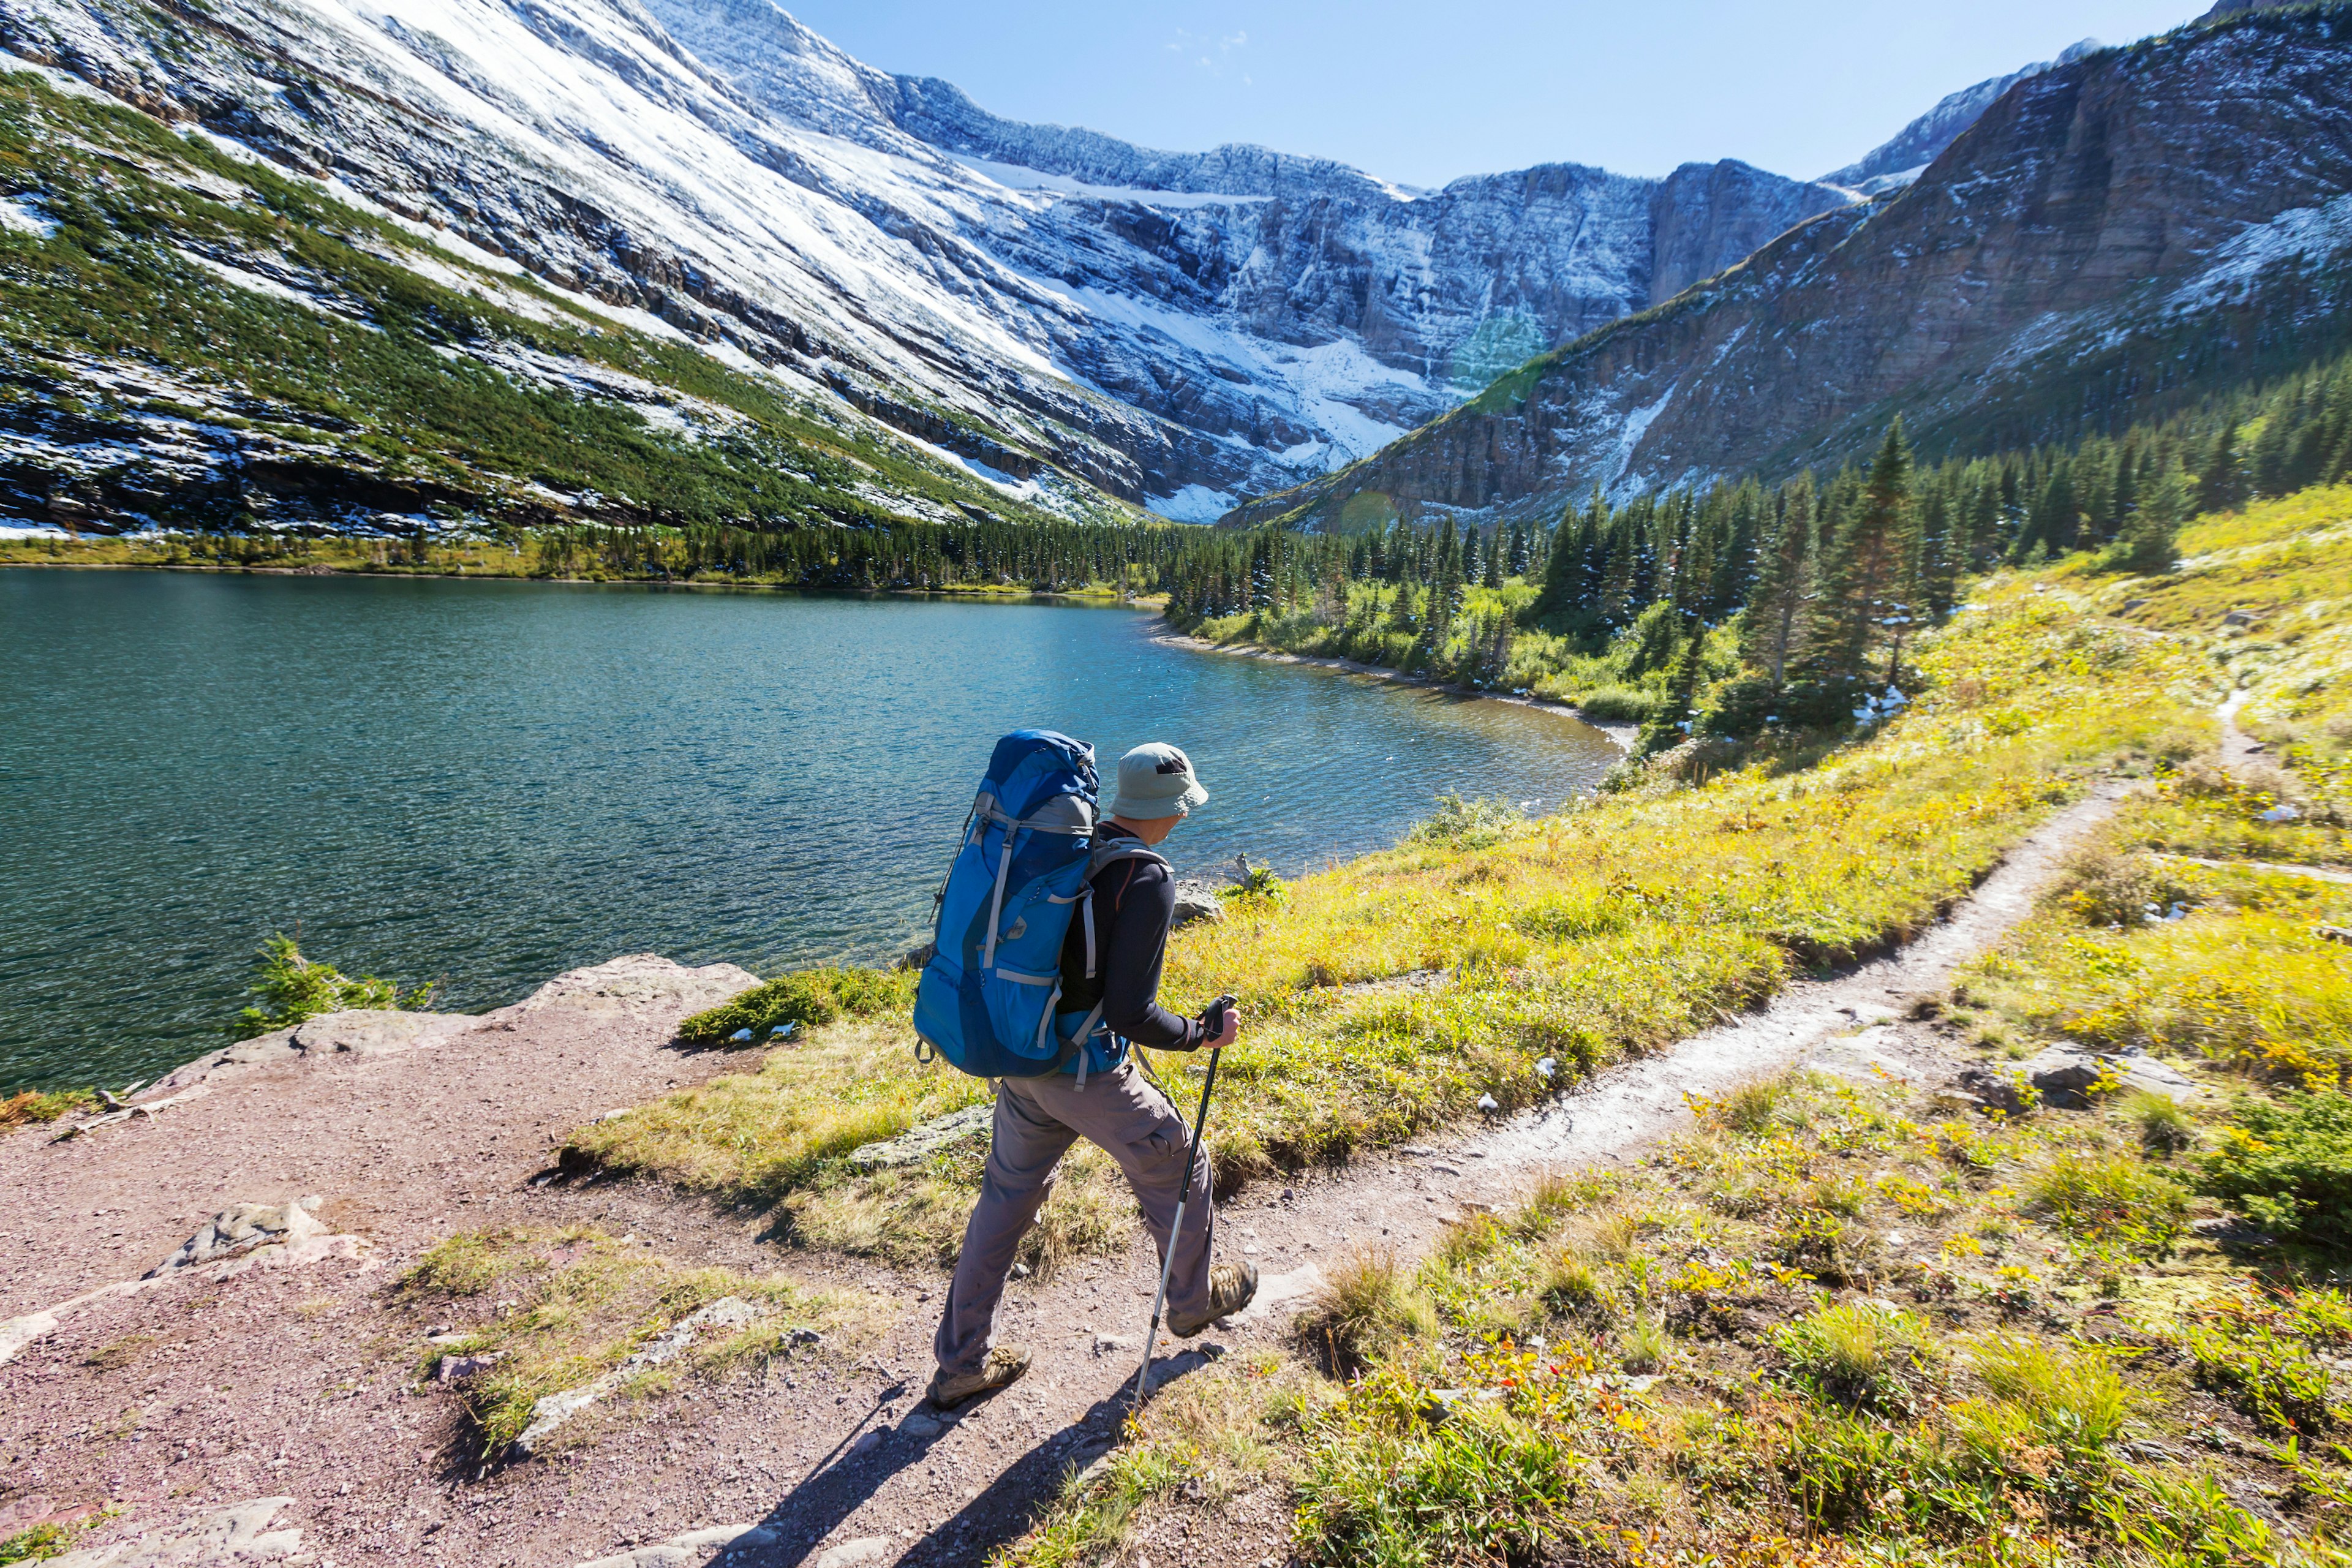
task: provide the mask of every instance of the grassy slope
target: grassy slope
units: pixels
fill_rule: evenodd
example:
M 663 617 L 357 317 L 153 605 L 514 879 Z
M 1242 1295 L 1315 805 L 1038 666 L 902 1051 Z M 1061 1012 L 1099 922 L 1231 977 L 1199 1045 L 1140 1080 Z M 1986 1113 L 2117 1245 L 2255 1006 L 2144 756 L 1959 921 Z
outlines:
M 287 515 L 342 500 L 399 510 L 433 506 L 499 519 L 559 520 L 572 513 L 562 498 L 597 493 L 581 510 L 606 521 L 772 521 L 953 517 L 960 500 L 1018 520 L 1029 510 L 948 465 L 676 339 L 622 326 L 532 279 L 482 268 L 264 164 L 241 162 L 134 111 L 56 92 L 35 75 L 0 76 L 0 188 L 56 225 L 48 237 L 0 226 L 0 427 L 45 432 L 63 445 L 161 435 L 193 448 L 242 444 L 275 466 L 249 489 Z M 75 486 L 101 505 L 142 496 L 157 521 L 221 525 L 245 521 L 251 510 L 234 486 L 206 489 L 131 451 Z M 310 305 L 226 282 L 191 254 L 291 281 Z M 637 378 L 635 398 L 562 385 L 575 371 Z M 124 396 L 105 384 L 118 370 L 165 391 Z M 39 489 L 58 472 L 20 457 Z M 657 427 L 639 409 L 658 405 L 676 416 Z M 536 354 L 544 374 L 515 368 Z
M 1548 819 L 1425 837 L 1262 896 L 1232 900 L 1223 924 L 1181 932 L 1171 945 L 1166 993 L 1181 1008 L 1231 990 L 1255 1020 L 1223 1067 L 1236 1090 L 1213 1135 L 1218 1173 L 1226 1186 L 1286 1168 L 1332 1163 L 1472 1112 L 1483 1096 L 1514 1109 L 1606 1064 L 1654 1048 L 1769 996 L 1794 970 L 1878 949 L 1925 926 L 2095 770 L 2178 760 L 2210 746 L 2210 669 L 2183 645 L 2087 617 L 2070 596 L 2012 582 L 1926 654 L 1937 689 L 1872 742 L 1828 755 L 1772 757 L 1697 791 L 1675 788 L 1603 798 Z M 786 1205 L 807 1240 L 909 1258 L 951 1253 L 979 1168 L 969 1145 L 911 1172 L 861 1177 L 845 1160 L 852 1148 L 979 1099 L 982 1086 L 941 1067 L 919 1068 L 902 1014 L 885 1007 L 768 1053 L 761 1064 L 574 1133 L 575 1162 L 659 1176 L 732 1200 Z M 1047 1255 L 1120 1241 L 1126 1205 L 1084 1173 L 1062 1185 L 1037 1246 Z
M 2352 1058 L 2352 990 L 2341 948 L 2314 928 L 2352 921 L 2352 887 L 2242 867 L 2198 868 L 2148 850 L 2188 836 L 2209 853 L 2283 792 L 2324 815 L 2338 783 L 2334 687 L 2302 688 L 2346 620 L 2324 602 L 2352 560 L 2342 495 L 2300 497 L 2195 530 L 2189 567 L 2164 584 L 2101 581 L 2062 565 L 2023 636 L 2060 632 L 2052 602 L 2082 595 L 2158 629 L 2179 655 L 2265 679 L 2248 702 L 2290 764 L 2265 792 L 2172 787 L 2129 803 L 2103 844 L 2078 858 L 2036 918 L 1963 975 L 1949 1020 L 1997 1066 L 2053 1041 L 2140 1047 L 2208 1067 L 2226 1091 L 2189 1110 L 2138 1099 L 2009 1120 L 1956 1113 L 1912 1089 L 1788 1079 L 1705 1109 L 1698 1131 L 1623 1178 L 1539 1187 L 1522 1214 L 1468 1222 L 1417 1268 L 1363 1259 L 1303 1325 L 1302 1355 L 1217 1373 L 1153 1406 L 1126 1448 L 1005 1558 L 1031 1565 L 1102 1562 L 1139 1518 L 1157 1519 L 1272 1484 L 1296 1504 L 1296 1550 L 1306 1563 L 2340 1563 L 2352 1539 L 2352 1455 L 2329 1365 L 2352 1343 L 2352 1317 L 2325 1209 L 2254 1198 L 2286 1244 L 2232 1251 L 2190 1231 L 2194 1216 L 2289 1166 L 2315 1192 L 2351 1161 L 2340 1136 L 2286 1144 L 2283 1114 L 2335 1102 Z M 2216 623 L 2256 582 L 2295 616 L 2257 661 Z M 1680 798 L 1693 805 L 1743 787 L 1736 779 Z M 1306 1365 L 1318 1344 L 1344 1382 Z

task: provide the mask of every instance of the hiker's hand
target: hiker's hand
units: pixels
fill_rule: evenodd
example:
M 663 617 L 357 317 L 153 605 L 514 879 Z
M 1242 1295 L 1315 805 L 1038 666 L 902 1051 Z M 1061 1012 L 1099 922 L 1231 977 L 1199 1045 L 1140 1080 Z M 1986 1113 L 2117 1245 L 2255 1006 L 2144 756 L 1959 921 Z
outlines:
M 1203 1042 L 1204 1048 L 1218 1049 L 1233 1044 L 1237 1037 L 1241 1025 L 1241 1014 L 1238 1006 L 1229 1005 L 1223 1009 L 1223 1029 L 1220 1033 Z

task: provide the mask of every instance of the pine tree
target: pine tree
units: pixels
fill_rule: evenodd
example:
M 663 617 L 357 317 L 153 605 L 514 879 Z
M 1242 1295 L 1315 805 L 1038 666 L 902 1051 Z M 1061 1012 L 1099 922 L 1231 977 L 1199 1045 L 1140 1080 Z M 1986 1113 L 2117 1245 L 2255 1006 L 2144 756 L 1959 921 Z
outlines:
M 1763 549 L 1757 583 L 1751 593 L 1743 624 L 1742 661 L 1767 673 L 1776 696 L 1782 688 L 1812 586 L 1816 548 L 1813 486 L 1810 475 L 1801 475 L 1783 489 L 1778 521 Z
M 2159 575 L 2171 572 L 2178 564 L 2177 533 L 2189 518 L 2194 506 L 2187 476 L 2177 465 L 2165 469 L 2119 535 L 2116 565 L 2139 575 Z
M 1481 584 L 1487 589 L 1499 590 L 1503 587 L 1505 579 L 1505 547 L 1499 530 L 1485 552 L 1485 563 Z
M 2225 511 L 2240 506 L 2243 500 L 2239 446 L 2239 425 L 2232 419 L 2220 431 L 2198 477 L 2197 510 L 2201 512 Z
M 1915 521 L 1910 498 L 1912 460 L 1898 417 L 1889 427 L 1854 504 L 1846 509 L 1822 549 L 1821 588 L 1808 630 L 1807 661 L 1814 677 L 1827 684 L 1850 684 L 1863 679 L 1888 620 L 1906 615 L 1899 595 L 1912 558 Z

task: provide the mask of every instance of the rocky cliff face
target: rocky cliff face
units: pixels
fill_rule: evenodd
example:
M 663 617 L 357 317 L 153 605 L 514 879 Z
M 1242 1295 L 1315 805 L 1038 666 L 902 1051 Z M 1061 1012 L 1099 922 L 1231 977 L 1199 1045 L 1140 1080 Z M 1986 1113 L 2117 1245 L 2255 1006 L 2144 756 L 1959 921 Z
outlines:
M 1909 182 L 2018 82 L 2082 58 L 2101 47 L 2096 39 L 2086 38 L 2069 47 L 2053 61 L 2039 62 L 1949 94 L 1889 140 L 1855 163 L 1822 177 L 1824 182 L 1874 195 Z
M 1002 121 L 941 82 L 888 77 L 851 58 L 764 0 L 404 1 L 355 10 L 329 0 L 0 0 L 0 46 L 156 113 L 324 179 L 400 216 L 520 263 L 547 282 L 648 313 L 697 341 L 1005 473 L 1043 458 L 1111 492 L 1195 518 L 1360 458 L 1528 357 L 1666 297 L 1851 194 L 1724 163 L 1645 182 L 1567 163 L 1465 180 L 1433 194 L 1391 187 L 1345 166 L 1239 146 L 1197 154 L 1153 153 L 1089 132 Z
M 1929 454 L 2061 438 L 2208 386 L 2287 367 L 2352 338 L 2352 9 L 2259 13 L 2090 56 L 2016 83 L 1906 189 L 1813 219 L 1660 310 L 1612 325 L 1539 360 L 1362 464 L 1234 514 L 1235 521 L 1288 513 L 1322 527 L 1444 508 L 1490 517 L 1548 519 L 1595 484 L 1618 489 L 1834 463 L 1854 454 L 1899 410 Z

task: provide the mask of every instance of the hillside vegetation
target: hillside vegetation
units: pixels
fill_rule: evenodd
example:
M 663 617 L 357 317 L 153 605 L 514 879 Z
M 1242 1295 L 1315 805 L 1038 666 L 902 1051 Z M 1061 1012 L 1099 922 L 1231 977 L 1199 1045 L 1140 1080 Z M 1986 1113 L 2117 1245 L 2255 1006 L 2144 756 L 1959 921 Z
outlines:
M 2087 554 L 1976 580 L 1950 625 L 1918 637 L 1913 700 L 1872 724 L 1759 740 L 1705 777 L 1688 751 L 1662 753 L 1614 792 L 1537 821 L 1498 805 L 1452 805 L 1391 852 L 1228 900 L 1226 921 L 1173 940 L 1168 999 L 1183 1007 L 1232 989 L 1259 1022 L 1228 1056 L 1213 1137 L 1221 1185 L 1363 1157 L 1446 1123 L 1523 1106 L 1768 997 L 1790 976 L 1916 933 L 2054 807 L 2099 779 L 2137 779 L 2136 793 L 2032 920 L 1937 1003 L 1953 1053 L 2000 1075 L 2049 1042 L 2168 1057 L 2210 1086 L 2202 1100 L 2093 1092 L 2090 1110 L 1975 1108 L 1932 1085 L 1786 1077 L 1700 1108 L 1698 1129 L 1623 1174 L 1548 1178 L 1516 1213 L 1469 1216 L 1424 1260 L 1363 1255 L 1338 1268 L 1288 1352 L 1193 1375 L 1152 1405 L 1122 1447 L 1004 1557 L 1012 1563 L 1102 1563 L 1147 1523 L 1214 1536 L 1220 1500 L 1271 1484 L 1291 1499 L 1303 1562 L 2334 1563 L 2352 1476 L 2331 1364 L 2352 1339 L 2352 1304 L 2335 1285 L 2352 1216 L 2352 994 L 2336 930 L 2352 921 L 2352 887 L 2295 873 L 2346 862 L 2339 580 L 2352 558 L 2352 497 L 2310 490 L 2187 526 L 2176 571 L 2136 576 Z M 903 1170 L 861 1171 L 851 1151 L 985 1097 L 983 1085 L 914 1061 L 897 982 L 808 980 L 710 1026 L 798 1026 L 760 1065 L 579 1131 L 566 1158 L 782 1211 L 803 1243 L 916 1260 L 950 1258 L 985 1145 L 976 1134 Z M 1108 1163 L 1077 1158 L 1027 1244 L 1033 1268 L 1127 1244 L 1132 1211 Z M 2234 688 L 2270 761 L 2235 775 L 2215 766 L 2215 706 Z M 1197 1063 L 1159 1060 L 1181 1098 Z
M 1812 778 L 1932 752 L 1953 690 L 2088 641 L 2139 650 L 2103 688 L 2121 694 L 2154 670 L 2198 671 L 2210 691 L 2246 682 L 2242 713 L 2274 761 L 2228 775 L 2202 750 L 2172 752 L 2017 933 L 1967 969 L 1939 1008 L 1954 1055 L 1999 1074 L 2051 1043 L 2156 1055 L 2198 1073 L 2201 1097 L 2092 1089 L 2088 1108 L 1976 1109 L 1933 1085 L 1780 1077 L 1698 1108 L 1697 1128 L 1622 1175 L 1547 1178 L 1515 1213 L 1468 1216 L 1423 1261 L 1359 1256 L 1301 1320 L 1297 1352 L 1207 1373 L 1150 1406 L 1121 1451 L 1003 1562 L 1098 1563 L 1144 1523 L 1214 1540 L 1219 1500 L 1272 1484 L 1293 1500 L 1295 1548 L 1304 1563 L 2337 1563 L 2352 1552 L 2352 1409 L 2337 1373 L 2352 1328 L 2341 1272 L 2352 1237 L 2352 981 L 2341 933 L 2352 917 L 2352 885 L 2298 871 L 2345 860 L 2342 574 L 2352 563 L 2352 496 L 2299 494 L 2188 529 L 2179 572 L 2121 580 L 2084 558 L 1977 585 L 1974 610 L 1921 649 L 1927 695 L 1870 742 L 1813 768 Z M 1735 817 L 1769 763 L 1691 788 L 1587 809 Z M 2080 712 L 2079 747 L 2145 748 L 2118 707 Z
M 1127 519 L 1126 509 L 1043 468 L 1028 480 L 989 483 L 956 458 L 915 447 L 723 343 L 698 344 L 657 318 L 558 291 L 497 258 L 425 237 L 311 183 L 126 109 L 18 73 L 0 79 L 0 498 L 11 512 L 99 532 L 158 528 L 246 534 L 286 530 L 488 531 L 561 524 L 763 529 L 814 525 Z

